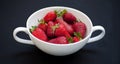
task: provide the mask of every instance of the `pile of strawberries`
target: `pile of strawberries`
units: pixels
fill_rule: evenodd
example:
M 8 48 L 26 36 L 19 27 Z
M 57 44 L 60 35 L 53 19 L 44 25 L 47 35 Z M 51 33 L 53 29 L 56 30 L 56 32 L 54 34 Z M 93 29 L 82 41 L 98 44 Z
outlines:
M 57 10 L 48 12 L 42 19 L 38 20 L 39 22 L 38 26 L 32 26 L 32 28 L 30 30 L 33 35 L 39 39 L 50 43 L 59 44 L 66 44 L 73 43 L 79 41 L 85 37 L 86 31 L 86 25 L 82 22 L 77 20 L 75 16 L 71 13 L 64 9 L 65 10 L 59 10 L 59 11 Z

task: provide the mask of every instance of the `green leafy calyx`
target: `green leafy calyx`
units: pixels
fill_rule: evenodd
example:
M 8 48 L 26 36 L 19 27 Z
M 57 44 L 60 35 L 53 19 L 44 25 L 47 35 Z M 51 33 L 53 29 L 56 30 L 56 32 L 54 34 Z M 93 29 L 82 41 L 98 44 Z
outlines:
M 73 38 L 71 37 L 67 37 L 67 40 L 69 43 L 73 43 Z
M 43 19 L 39 20 L 38 18 L 38 22 L 41 24 L 46 24 L 46 23 Z
M 57 16 L 57 17 L 61 17 L 68 11 L 65 9 L 61 10 L 55 10 L 55 12 Z
M 38 26 L 32 26 L 32 28 L 30 30 L 31 34 L 37 27 Z
M 74 32 L 74 36 L 78 37 L 81 41 L 82 38 L 81 33 L 79 32 Z
M 52 26 L 53 33 L 58 27 L 59 29 L 59 24 L 55 24 L 54 26 Z

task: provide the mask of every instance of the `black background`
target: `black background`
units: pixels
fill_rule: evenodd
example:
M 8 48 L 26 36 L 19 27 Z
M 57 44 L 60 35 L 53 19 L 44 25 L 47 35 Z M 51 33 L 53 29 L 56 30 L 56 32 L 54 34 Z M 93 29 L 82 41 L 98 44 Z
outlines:
M 33 0 L 0 0 L 1 1 L 0 4 L 0 64 L 37 64 L 35 63 L 44 64 L 120 64 L 119 59 L 120 61 L 119 50 L 120 46 L 119 37 L 119 22 L 119 5 L 118 1 L 106 0 L 78 0 L 80 1 L 74 0 Z M 86 14 L 90 17 L 93 23 L 93 25 L 101 25 L 104 27 L 106 31 L 106 35 L 105 36 L 102 40 L 88 44 L 83 48 L 76 53 L 68 56 L 58 57 L 49 55 L 41 51 L 37 48 L 36 47 L 31 45 L 21 44 L 17 42 L 14 40 L 12 35 L 13 31 L 15 28 L 20 26 L 25 27 L 27 18 L 34 12 L 40 9 L 45 7 L 49 7 L 50 6 L 66 6 L 74 8 L 80 10 Z M 19 33 L 18 36 L 22 37 L 20 38 L 25 38 L 30 39 L 27 37 L 29 36 L 24 33 Z M 94 36 L 100 33 L 98 30 L 97 32 L 95 32 L 93 36 Z

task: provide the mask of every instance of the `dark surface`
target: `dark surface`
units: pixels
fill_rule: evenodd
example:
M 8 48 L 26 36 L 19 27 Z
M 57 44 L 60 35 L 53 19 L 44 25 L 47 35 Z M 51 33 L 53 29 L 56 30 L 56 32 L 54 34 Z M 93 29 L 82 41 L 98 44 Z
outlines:
M 120 32 L 119 29 L 119 14 L 118 12 L 120 11 L 119 8 L 118 1 L 104 0 L 78 0 L 80 1 L 72 0 L 62 0 L 64 1 L 56 0 L 49 0 L 45 1 L 41 0 L 4 0 L 0 0 L 0 20 L 1 24 L 0 34 L 0 64 L 37 64 L 35 63 L 44 64 L 120 64 L 119 60 L 120 60 L 119 52 L 120 44 L 119 40 L 118 40 Z M 17 42 L 13 39 L 12 33 L 15 28 L 21 26 L 25 27 L 26 21 L 29 16 L 34 12 L 40 9 L 49 6 L 66 6 L 78 9 L 79 10 L 80 10 L 86 14 L 90 17 L 94 25 L 101 25 L 105 28 L 106 32 L 106 33 L 105 37 L 101 40 L 87 45 L 76 53 L 68 56 L 60 57 L 52 56 L 44 53 L 34 46 L 30 45 L 21 44 Z M 19 36 L 23 38 L 29 38 L 27 37 L 29 36 L 24 33 L 19 33 L 18 37 Z M 92 36 L 94 36 L 100 33 L 101 32 L 97 32 Z

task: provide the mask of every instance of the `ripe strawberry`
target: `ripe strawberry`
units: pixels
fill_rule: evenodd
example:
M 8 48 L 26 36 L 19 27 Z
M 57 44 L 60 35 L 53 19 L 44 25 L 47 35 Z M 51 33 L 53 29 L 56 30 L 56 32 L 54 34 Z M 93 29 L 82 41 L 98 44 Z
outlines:
M 76 21 L 76 17 L 71 13 L 70 12 L 66 12 L 63 16 L 63 18 L 67 23 L 72 24 Z
M 72 26 L 75 32 L 79 32 L 80 33 L 82 38 L 84 38 L 84 37 L 86 33 L 86 25 L 82 22 L 77 22 L 72 25 L 74 26 Z
M 46 35 L 44 31 L 41 29 L 37 27 L 33 26 L 32 25 L 32 29 L 30 29 L 31 33 L 36 37 L 41 40 L 46 41 L 48 40 Z
M 70 35 L 65 28 L 66 27 L 62 24 L 59 24 L 59 23 L 54 26 L 56 26 L 55 33 L 54 31 L 55 36 L 63 36 L 70 37 Z
M 38 25 L 38 28 L 41 28 L 45 33 L 47 29 L 47 23 L 44 23 L 46 22 L 42 19 L 37 21 L 41 24 Z
M 48 12 L 45 16 L 44 19 L 46 22 L 53 21 L 55 20 L 57 16 L 55 12 L 53 11 Z
M 47 32 L 46 32 L 48 37 L 54 37 L 54 33 L 55 29 L 53 29 L 54 23 L 51 21 L 48 22 Z
M 72 26 L 68 24 L 61 18 L 57 18 L 55 22 L 57 22 L 64 25 L 67 31 L 71 34 L 73 34 L 73 30 Z
M 81 40 L 77 37 L 73 37 L 73 41 L 76 42 L 80 41 Z
M 65 36 L 62 36 L 55 38 L 48 41 L 48 42 L 56 44 L 68 44 L 68 42 Z
M 74 34 L 73 41 L 76 42 L 82 40 L 82 36 L 81 36 L 80 32 L 74 32 Z

